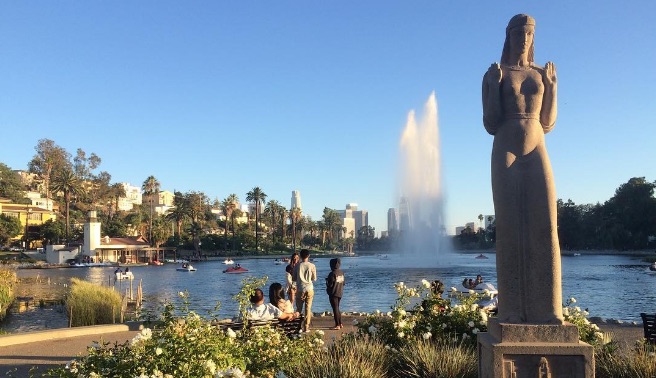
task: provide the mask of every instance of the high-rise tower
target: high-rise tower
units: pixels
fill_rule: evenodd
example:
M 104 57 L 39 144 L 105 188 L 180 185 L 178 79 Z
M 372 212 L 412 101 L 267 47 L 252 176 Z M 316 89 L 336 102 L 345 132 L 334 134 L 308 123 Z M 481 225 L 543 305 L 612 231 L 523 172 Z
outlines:
M 301 199 L 300 191 L 295 191 L 297 190 L 293 191 L 292 190 L 291 205 L 290 209 L 298 208 L 298 209 L 302 210 Z

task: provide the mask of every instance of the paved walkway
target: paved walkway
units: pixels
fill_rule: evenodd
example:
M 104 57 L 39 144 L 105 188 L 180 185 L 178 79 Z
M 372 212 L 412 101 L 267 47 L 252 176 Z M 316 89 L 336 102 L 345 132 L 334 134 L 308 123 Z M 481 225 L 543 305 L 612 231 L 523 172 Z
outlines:
M 139 331 L 139 323 L 127 324 L 69 328 L 53 330 L 32 332 L 0 336 L 0 376 L 4 376 L 8 372 L 14 372 L 9 376 L 18 377 L 29 377 L 29 371 L 34 367 L 38 368 L 38 372 L 42 373 L 49 369 L 65 365 L 77 356 L 86 355 L 87 347 L 98 341 L 116 342 L 121 343 L 132 339 Z M 339 331 L 329 329 L 334 325 L 332 317 L 312 317 L 312 330 L 324 330 L 324 341 L 329 342 L 334 338 L 339 338 L 342 334 L 354 330 L 352 323 L 353 317 L 343 316 L 344 329 Z

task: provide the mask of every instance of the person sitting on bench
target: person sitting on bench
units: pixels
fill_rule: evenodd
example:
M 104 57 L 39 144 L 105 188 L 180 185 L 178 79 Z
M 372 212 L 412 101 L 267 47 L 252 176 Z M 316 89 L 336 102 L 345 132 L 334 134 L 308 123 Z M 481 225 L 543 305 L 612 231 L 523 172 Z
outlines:
M 258 288 L 250 298 L 251 306 L 247 311 L 247 318 L 250 320 L 271 320 L 275 319 L 282 320 L 290 320 L 294 318 L 294 313 L 285 313 L 277 307 L 271 303 L 265 304 L 264 301 L 264 295 L 262 290 Z

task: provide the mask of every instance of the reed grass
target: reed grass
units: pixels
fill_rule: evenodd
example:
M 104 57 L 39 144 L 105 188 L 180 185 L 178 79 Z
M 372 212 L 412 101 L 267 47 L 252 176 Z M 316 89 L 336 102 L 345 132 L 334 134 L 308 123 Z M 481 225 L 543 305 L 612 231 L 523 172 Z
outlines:
M 14 299 L 14 289 L 16 282 L 16 274 L 15 270 L 11 269 L 4 268 L 0 268 L 0 321 L 3 320 L 6 315 L 8 309 Z
M 596 377 L 601 378 L 652 378 L 656 377 L 656 346 L 652 345 L 641 345 L 633 351 L 624 354 L 608 353 L 599 353 L 595 355 L 595 365 Z
M 110 288 L 99 286 L 83 280 L 73 278 L 70 292 L 66 301 L 66 308 L 70 318 L 69 319 L 71 326 L 84 326 L 115 323 L 120 318 L 121 306 L 121 295 L 117 292 Z
M 409 378 L 420 377 L 443 378 L 476 378 L 478 372 L 477 357 L 474 349 L 469 346 L 448 344 L 441 342 L 414 341 L 401 348 L 398 364 L 397 372 L 397 377 Z
M 298 365 L 288 373 L 288 378 L 379 378 L 392 377 L 394 360 L 390 351 L 386 349 L 382 343 L 363 338 L 359 338 L 344 336 L 341 340 L 337 341 L 322 354 L 309 359 Z

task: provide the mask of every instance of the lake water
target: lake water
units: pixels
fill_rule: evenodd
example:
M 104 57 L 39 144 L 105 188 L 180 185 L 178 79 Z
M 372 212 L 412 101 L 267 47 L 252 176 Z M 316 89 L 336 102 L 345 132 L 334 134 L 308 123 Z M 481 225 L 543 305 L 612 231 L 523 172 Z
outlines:
M 385 260 L 379 256 L 342 257 L 342 267 L 347 281 L 341 307 L 343 311 L 370 312 L 377 310 L 388 311 L 397 297 L 393 284 L 402 281 L 409 285 L 419 285 L 422 279 L 433 280 L 438 279 L 444 282 L 447 290 L 452 286 L 459 287 L 464 277 L 473 278 L 480 273 L 486 281 L 496 285 L 495 254 L 484 254 L 490 259 L 476 259 L 477 254 L 455 254 L 439 257 L 442 266 L 432 266 L 438 262 L 406 256 L 389 254 Z M 562 256 L 563 298 L 576 297 L 578 306 L 588 309 L 591 316 L 628 321 L 640 321 L 640 312 L 656 312 L 656 274 L 648 270 L 648 264 L 632 257 L 615 255 Z M 250 271 L 243 274 L 225 274 L 221 272 L 227 267 L 220 261 L 197 262 L 193 264 L 198 270 L 194 272 L 176 272 L 177 264 L 166 264 L 162 266 L 138 266 L 129 268 L 135 275 L 134 288 L 141 279 L 146 308 L 157 308 L 162 301 L 179 302 L 178 292 L 188 290 L 192 309 L 201 314 L 213 309 L 217 301 L 222 302 L 219 314 L 223 317 L 231 317 L 237 314 L 238 305 L 232 298 L 239 290 L 243 278 L 268 276 L 269 280 L 264 292 L 268 296 L 268 284 L 275 282 L 285 283 L 285 265 L 276 265 L 273 259 L 246 259 L 235 260 Z M 88 268 L 36 269 L 18 270 L 19 277 L 39 277 L 39 281 L 60 287 L 69 282 L 71 277 L 78 277 L 99 284 L 108 285 L 115 268 Z M 329 272 L 329 258 L 314 258 L 318 273 L 313 312 L 331 311 L 325 289 L 325 278 Z M 114 286 L 123 291 L 130 286 L 128 281 L 120 281 Z M 35 285 L 34 290 L 38 290 L 39 285 Z M 25 296 L 31 293 L 18 293 Z

